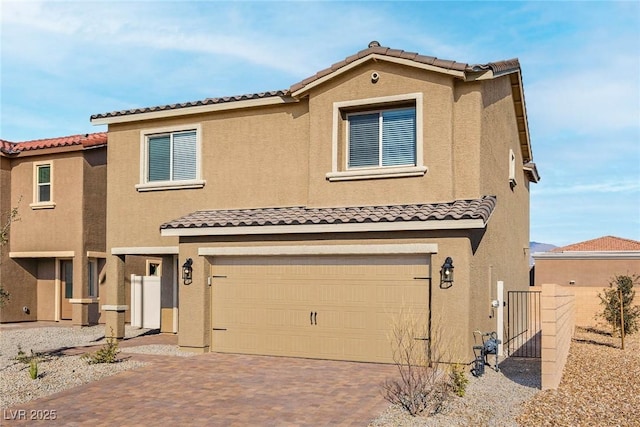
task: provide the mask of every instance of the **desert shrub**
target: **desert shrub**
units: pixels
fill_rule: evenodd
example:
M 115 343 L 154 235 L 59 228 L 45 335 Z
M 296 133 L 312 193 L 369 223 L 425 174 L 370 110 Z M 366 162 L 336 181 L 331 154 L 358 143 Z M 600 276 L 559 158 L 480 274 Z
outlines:
M 638 320 L 640 317 L 640 306 L 631 306 L 635 296 L 635 291 L 632 286 L 639 284 L 640 277 L 636 275 L 631 276 L 625 275 L 620 275 L 613 278 L 609 284 L 609 288 L 598 294 L 604 310 L 598 315 L 612 326 L 614 333 L 619 329 L 621 324 L 620 301 L 620 290 L 622 295 L 623 317 L 625 334 L 632 334 L 638 331 Z
M 15 358 L 16 361 L 26 364 L 30 364 L 32 360 L 33 360 L 37 359 L 40 355 L 36 353 L 34 353 L 32 349 L 29 356 L 22 349 L 20 345 L 18 345 L 18 352 Z
M 451 366 L 449 374 L 452 382 L 452 387 L 453 391 L 457 396 L 462 397 L 465 395 L 466 390 L 469 380 L 466 375 L 465 369 L 464 369 L 462 364 L 455 363 Z
M 386 400 L 403 408 L 413 416 L 425 413 L 430 415 L 440 412 L 444 403 L 450 394 L 451 386 L 448 376 L 438 368 L 439 363 L 432 361 L 428 341 L 419 338 L 427 337 L 426 327 L 419 322 L 419 317 L 405 314 L 394 322 L 391 337 L 394 364 L 398 368 L 399 377 L 386 380 L 383 385 L 383 394 Z
M 118 347 L 119 345 L 117 339 L 113 335 L 113 329 L 111 332 L 111 336 L 107 338 L 107 342 L 99 349 L 94 353 L 88 353 L 83 355 L 82 358 L 87 359 L 89 364 L 112 363 L 116 362 L 117 358 L 116 357 L 119 352 L 120 351 Z
M 36 358 L 32 358 L 30 361 L 29 374 L 31 379 L 34 380 L 38 378 L 38 361 Z

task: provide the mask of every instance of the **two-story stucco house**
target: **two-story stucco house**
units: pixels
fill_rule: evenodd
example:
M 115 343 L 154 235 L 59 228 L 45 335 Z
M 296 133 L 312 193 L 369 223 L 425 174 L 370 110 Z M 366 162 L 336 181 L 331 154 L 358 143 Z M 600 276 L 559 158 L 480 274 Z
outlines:
M 411 311 L 426 327 L 425 340 L 433 330 L 443 331 L 461 361 L 471 354 L 474 330 L 497 330 L 490 303 L 496 298 L 496 282 L 502 281 L 506 290 L 528 288 L 529 184 L 538 180 L 530 144 L 520 66 L 516 59 L 475 66 L 382 47 L 373 41 L 368 48 L 284 90 L 92 115 L 92 124 L 108 124 L 107 253 L 106 300 L 103 306 L 107 330 L 122 338 L 127 314 L 133 308 L 132 323 L 144 316 L 145 292 L 155 301 L 147 303 L 165 331 L 178 331 L 180 347 L 194 351 L 212 351 L 377 362 L 391 362 L 390 330 L 395 318 Z M 145 258 L 160 279 L 149 286 L 131 285 L 131 263 Z
M 0 322 L 11 322 L 45 320 L 53 321 L 70 320 L 77 325 L 97 324 L 100 320 L 100 279 L 103 275 L 106 258 L 105 246 L 107 161 L 106 149 L 107 133 L 96 133 L 14 143 L 3 140 L 0 149 L 0 209 L 2 224 L 6 224 L 11 208 L 18 207 L 18 220 L 11 224 L 8 244 L 0 249 L 0 282 L 3 288 L 10 293 L 10 300 L 0 311 Z

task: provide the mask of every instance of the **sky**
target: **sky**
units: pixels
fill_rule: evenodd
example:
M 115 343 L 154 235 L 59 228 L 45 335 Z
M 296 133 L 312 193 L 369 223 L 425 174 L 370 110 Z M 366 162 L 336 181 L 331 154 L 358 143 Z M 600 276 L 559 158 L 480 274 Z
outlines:
M 561 246 L 607 235 L 640 240 L 640 2 L 329 2 L 108 1 L 0 1 L 0 138 L 14 142 L 107 130 L 105 126 L 91 126 L 91 114 L 288 88 L 293 84 L 367 47 L 373 39 L 385 46 L 470 64 L 520 58 L 533 154 L 542 180 L 531 186 L 531 240 Z

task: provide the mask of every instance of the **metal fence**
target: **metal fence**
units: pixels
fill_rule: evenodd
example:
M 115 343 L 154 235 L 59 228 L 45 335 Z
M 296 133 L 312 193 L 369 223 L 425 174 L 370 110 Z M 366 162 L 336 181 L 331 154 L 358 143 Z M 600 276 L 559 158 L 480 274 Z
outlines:
M 508 355 L 513 357 L 536 358 L 541 358 L 541 291 L 509 291 L 507 303 L 507 334 L 504 348 Z

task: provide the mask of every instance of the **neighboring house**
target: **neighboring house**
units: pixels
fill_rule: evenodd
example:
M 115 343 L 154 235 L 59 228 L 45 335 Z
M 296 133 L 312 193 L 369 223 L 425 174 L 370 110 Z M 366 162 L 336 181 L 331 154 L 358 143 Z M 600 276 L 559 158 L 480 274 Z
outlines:
M 106 185 L 107 181 L 106 151 L 107 133 L 95 133 L 14 143 L 3 140 L 0 149 L 1 172 L 0 177 L 0 209 L 3 225 L 7 220 L 7 216 L 13 207 L 18 207 L 18 220 L 11 224 L 8 244 L 2 248 L 0 260 L 0 283 L 10 294 L 9 303 L 0 310 L 0 322 L 71 320 L 76 325 L 97 324 L 100 320 L 100 283 L 106 261 L 105 246 Z
M 619 275 L 640 275 L 640 241 L 610 236 L 602 237 L 553 249 L 547 252 L 534 253 L 533 257 L 535 261 L 535 285 L 540 286 L 545 283 L 552 283 L 569 286 L 573 289 L 576 295 L 576 325 L 587 326 L 598 324 L 594 316 L 602 310 L 598 294 L 608 287 L 614 276 Z
M 503 281 L 506 290 L 528 289 L 529 184 L 538 180 L 530 144 L 520 66 L 517 59 L 473 66 L 383 47 L 373 41 L 368 48 L 284 90 L 92 115 L 92 124 L 108 124 L 107 248 L 108 252 L 105 311 L 107 333 L 122 337 L 127 316 L 133 307 L 132 323 L 159 322 L 162 331 L 177 331 L 182 349 L 379 362 L 392 362 L 390 335 L 394 319 L 412 312 L 426 330 L 418 338 L 446 341 L 451 350 L 451 359 L 466 360 L 472 355 L 473 331 L 498 329 L 492 307 L 498 281 Z M 451 258 L 455 271 L 453 283 L 440 278 L 447 258 Z M 153 265 L 159 279 L 150 281 L 150 271 L 138 278 L 142 260 Z

